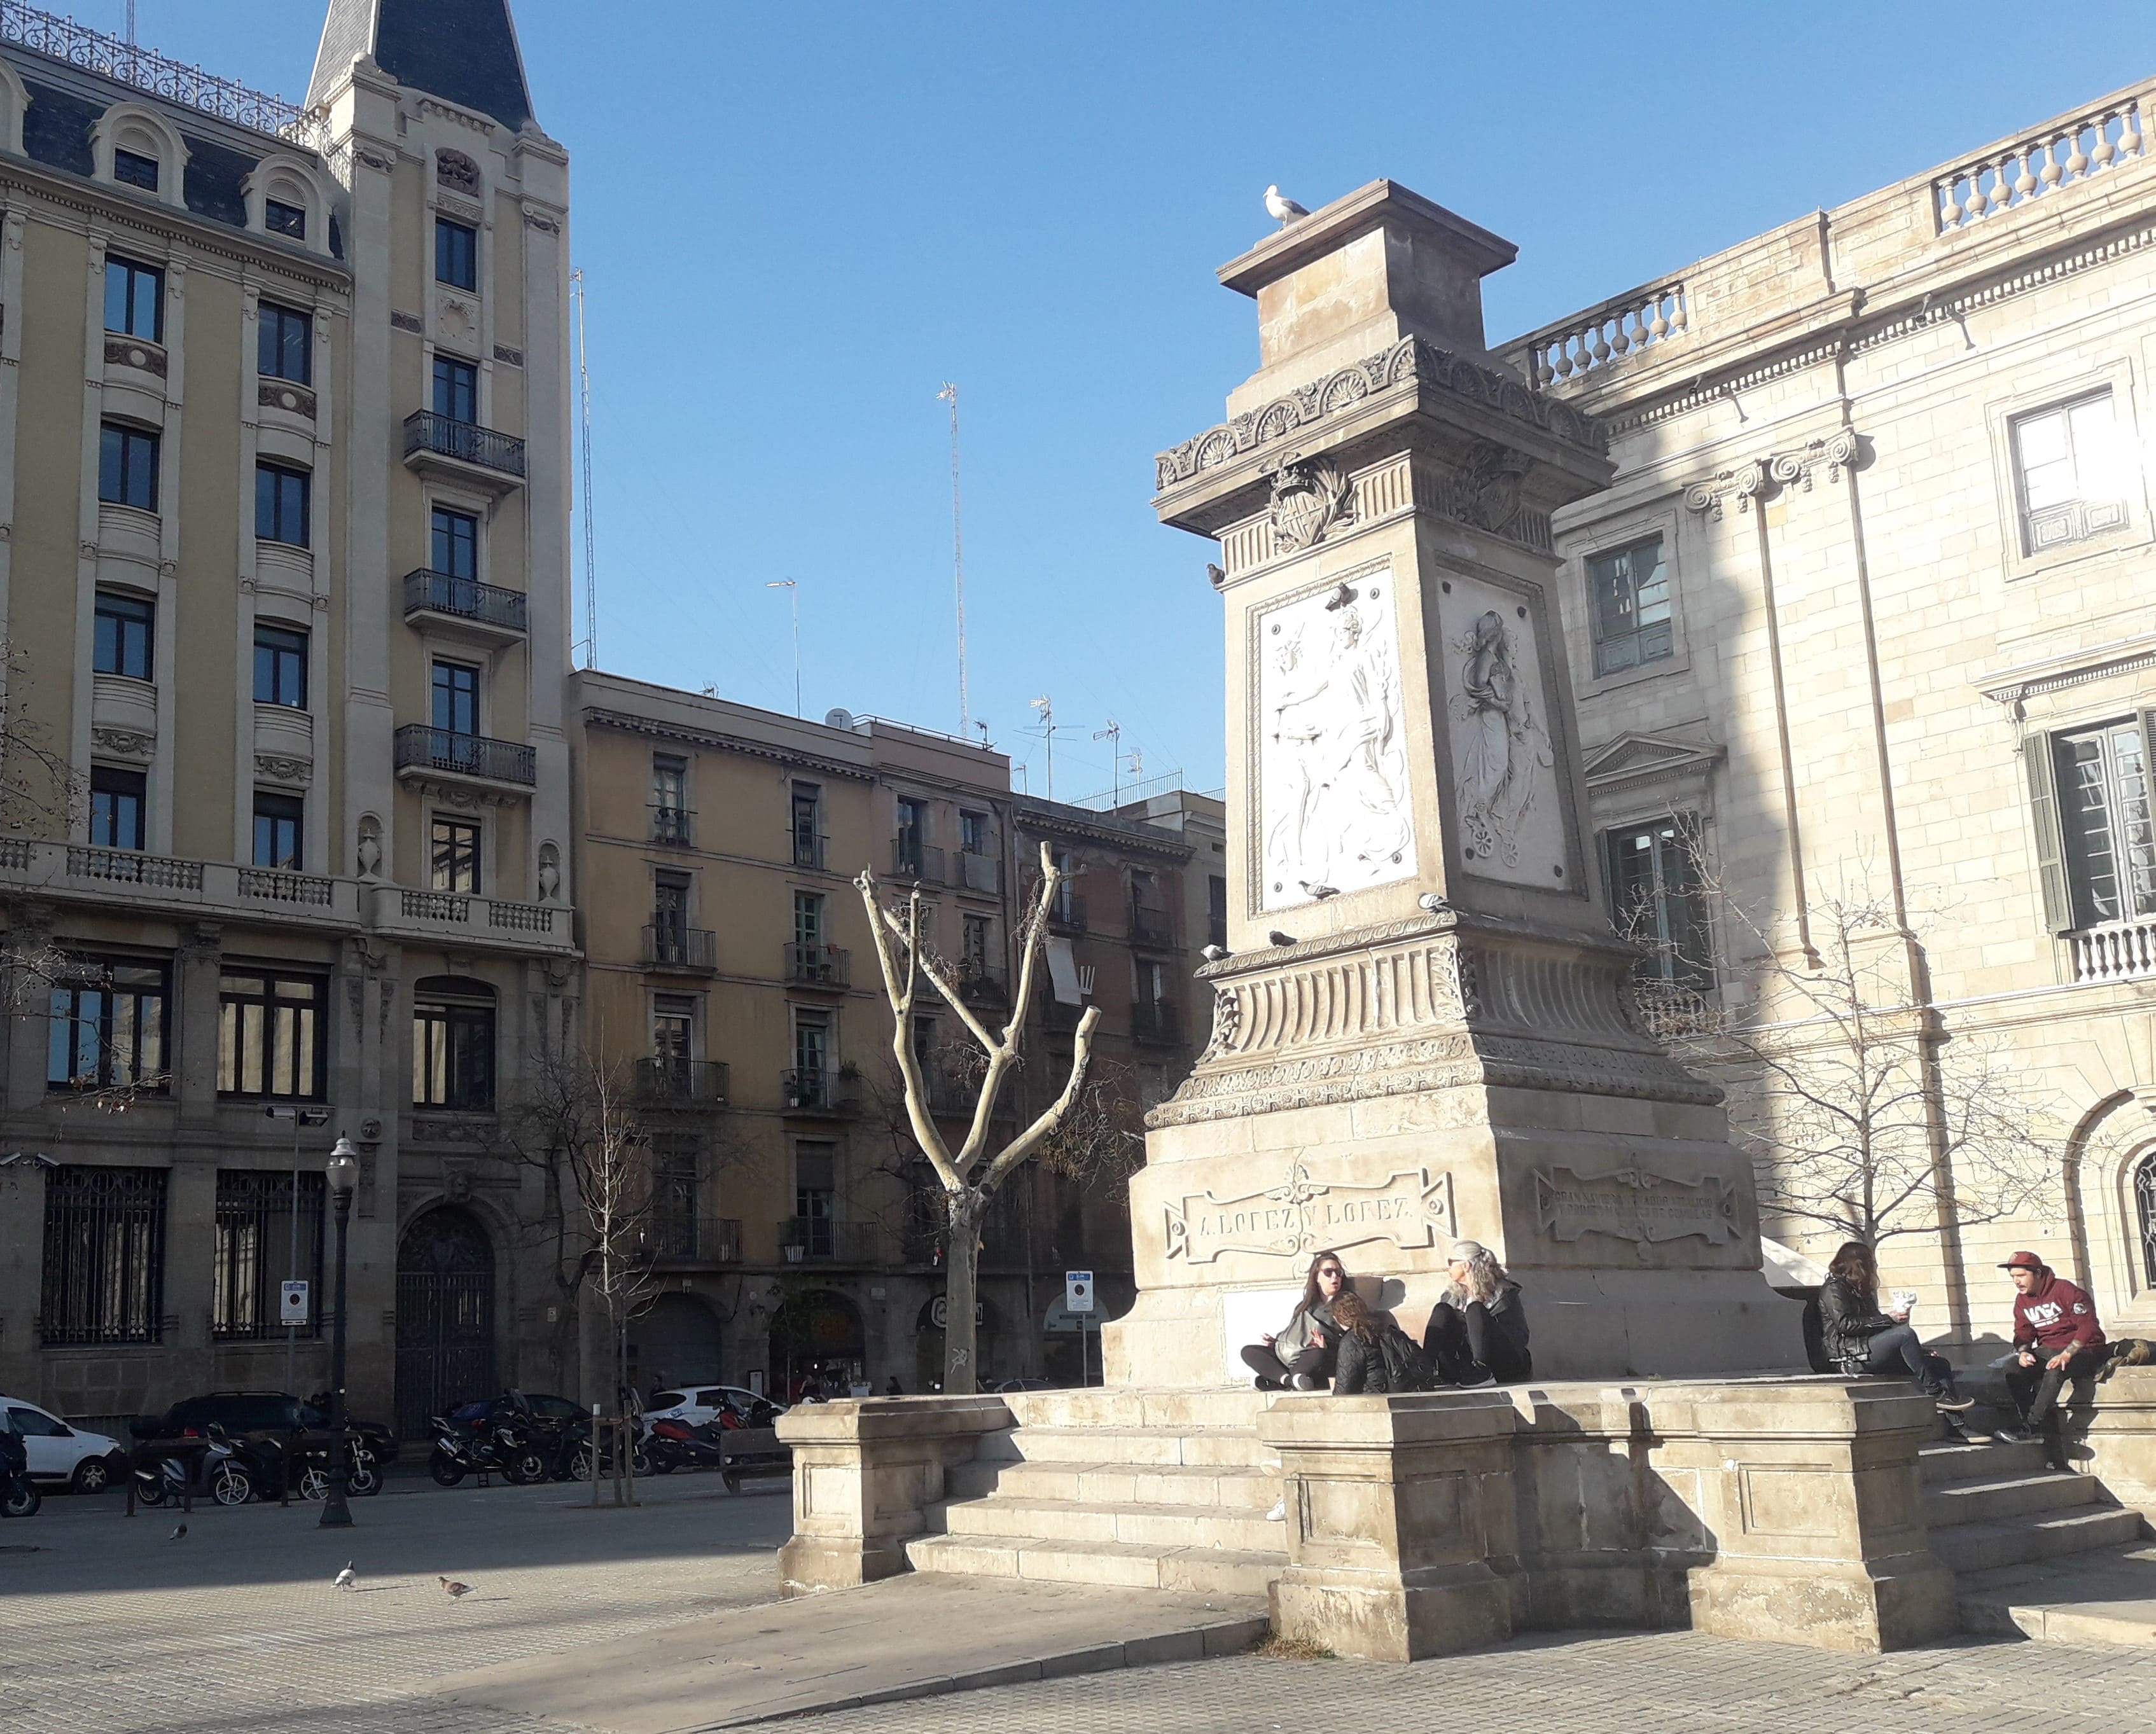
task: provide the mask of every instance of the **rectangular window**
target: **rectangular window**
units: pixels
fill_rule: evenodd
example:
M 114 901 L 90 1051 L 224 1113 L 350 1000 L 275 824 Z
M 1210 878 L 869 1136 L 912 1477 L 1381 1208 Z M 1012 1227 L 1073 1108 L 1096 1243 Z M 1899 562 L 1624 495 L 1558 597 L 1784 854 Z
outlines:
M 801 1088 L 805 1099 L 821 1106 L 829 1052 L 830 1029 L 829 1018 L 822 1014 L 797 1013 L 793 1031 L 794 1068 L 802 1075 Z
M 120 423 L 105 422 L 101 426 L 99 498 L 103 502 L 129 506 L 151 512 L 158 510 L 158 464 L 160 438 L 157 434 Z
M 305 548 L 311 546 L 310 528 L 311 475 L 306 472 L 267 463 L 257 463 L 256 533 L 258 539 Z
M 796 890 L 793 895 L 795 943 L 803 947 L 820 947 L 824 942 L 825 908 L 825 899 L 823 894 Z
M 300 240 L 305 240 L 306 228 L 306 213 L 304 208 L 274 199 L 264 198 L 264 226 L 268 232 Z
M 436 814 L 431 821 L 430 856 L 431 886 L 437 890 L 476 895 L 480 890 L 481 827 L 475 822 L 460 821 Z
M 142 772 L 105 766 L 94 766 L 91 772 L 89 840 L 93 846 L 138 851 L 146 848 L 146 779 Z
M 96 594 L 94 607 L 94 671 L 146 680 L 153 680 L 155 603 L 149 599 L 100 589 Z
M 802 1245 L 805 1257 L 831 1258 L 834 1251 L 836 1147 L 829 1143 L 803 1141 L 795 1147 L 796 1205 L 795 1244 Z
M 699 1153 L 694 1136 L 680 1134 L 657 1134 L 649 1138 L 653 1183 L 652 1215 L 655 1256 L 663 1259 L 695 1259 L 699 1253 Z
M 116 146 L 113 152 L 112 172 L 115 182 L 152 192 L 157 191 L 159 186 L 161 165 L 157 158 Z
M 1647 948 L 1650 955 L 1638 967 L 1640 976 L 1706 993 L 1717 985 L 1710 931 L 1698 870 L 1697 819 L 1686 814 L 1604 833 L 1604 846 L 1613 924 L 1620 933 Z
M 824 862 L 824 844 L 820 831 L 820 787 L 815 784 L 794 781 L 791 786 L 790 820 L 795 865 L 821 867 Z
M 670 754 L 654 754 L 652 761 L 652 784 L 654 805 L 663 809 L 685 811 L 687 763 L 685 759 Z
M 326 983 L 323 977 L 265 972 L 234 972 L 221 977 L 218 1091 L 224 1096 L 320 1100 L 324 1094 Z
M 437 506 L 432 511 L 431 570 L 459 578 L 475 581 L 477 577 L 477 546 L 480 525 L 475 516 Z
M 253 801 L 253 858 L 254 865 L 295 872 L 303 868 L 304 801 L 300 796 L 258 789 Z
M 308 705 L 308 664 L 309 637 L 305 632 L 280 626 L 257 624 L 254 633 L 254 701 L 303 710 Z
M 479 734 L 479 671 L 475 667 L 439 659 L 432 666 L 432 725 L 437 729 L 471 736 Z
M 318 1336 L 324 1308 L 322 1295 L 325 1181 L 322 1172 L 219 1170 L 217 1177 L 212 1336 L 226 1340 L 257 1340 L 283 1336 L 280 1287 L 287 1279 L 308 1282 L 310 1320 L 294 1333 L 301 1337 Z
M 984 916 L 968 914 L 962 916 L 962 967 L 968 975 L 980 976 L 988 971 L 989 961 L 990 919 Z
M 1659 535 L 1615 551 L 1591 557 L 1588 563 L 1589 598 L 1594 648 L 1594 669 L 1599 677 L 1671 656 L 1674 649 L 1671 598 Z
M 477 231 L 471 227 L 438 216 L 435 225 L 435 278 L 438 282 L 469 290 L 476 290 Z
M 2033 557 L 2048 549 L 2108 534 L 2125 527 L 2128 521 L 2127 457 L 2114 418 L 2112 393 L 2108 388 L 2070 403 L 2015 418 L 2011 424 L 2025 557 Z
M 1209 943 L 1224 948 L 1227 942 L 1227 881 L 1224 876 L 1210 875 L 1208 879 L 1208 915 Z
M 470 423 L 477 422 L 477 369 L 474 363 L 437 354 L 433 363 L 433 410 L 435 414 L 459 423 Z
M 259 306 L 258 372 L 263 377 L 272 377 L 301 385 L 311 383 L 312 316 L 264 300 Z
M 685 1079 L 688 1064 L 694 1055 L 694 1034 L 696 1003 L 694 996 L 660 994 L 653 998 L 653 1053 L 667 1070 Z
M 961 810 L 962 851 L 969 854 L 983 855 L 989 852 L 988 814 Z
M 162 1338 L 165 1208 L 168 1169 L 61 1165 L 46 1174 L 40 1336 L 45 1345 L 157 1342 Z
M 2055 774 L 2076 926 L 2086 927 L 2156 914 L 2156 831 L 2153 833 L 2148 748 L 2141 719 L 2128 718 L 2058 736 L 2053 744 Z
M 687 937 L 691 881 L 687 875 L 661 873 L 654 875 L 653 908 L 654 941 L 656 961 L 677 963 L 685 961 L 689 944 Z
M 105 328 L 109 331 L 162 343 L 162 318 L 164 274 L 161 269 L 108 254 L 105 269 Z
M 495 1105 L 495 1008 L 490 1003 L 429 998 L 415 1001 L 413 1021 L 413 1106 L 472 1111 L 491 1111 Z
M 47 1084 L 54 1089 L 145 1090 L 162 1095 L 169 1089 L 166 1059 L 169 977 L 162 964 L 92 958 L 74 961 L 56 973 L 64 978 L 50 988 Z

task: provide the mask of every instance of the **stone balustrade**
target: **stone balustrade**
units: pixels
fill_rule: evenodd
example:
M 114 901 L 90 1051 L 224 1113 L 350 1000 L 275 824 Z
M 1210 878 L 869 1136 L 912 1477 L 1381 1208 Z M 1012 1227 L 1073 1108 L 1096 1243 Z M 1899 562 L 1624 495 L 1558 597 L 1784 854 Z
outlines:
M 1573 379 L 1635 353 L 1682 337 L 1691 326 L 1690 304 L 1684 282 L 1676 280 L 1620 296 L 1528 335 L 1505 350 L 1504 357 L 1525 375 L 1537 390 Z
M 2147 918 L 2080 930 L 2066 936 L 2071 962 L 2072 980 L 2077 983 L 2133 980 L 2156 975 L 2156 918 Z
M 2148 148 L 2138 95 L 2131 95 L 2047 125 L 1941 172 L 1932 183 L 1938 230 L 1943 236 L 2025 208 L 2060 190 L 2083 182 L 2123 162 L 2143 156 Z

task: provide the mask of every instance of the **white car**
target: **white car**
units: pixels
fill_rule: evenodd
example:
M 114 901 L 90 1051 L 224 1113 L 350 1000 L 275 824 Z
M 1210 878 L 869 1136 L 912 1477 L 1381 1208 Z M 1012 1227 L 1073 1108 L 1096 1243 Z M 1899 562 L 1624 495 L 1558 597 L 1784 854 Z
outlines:
M 722 1408 L 730 1408 L 744 1418 L 769 1399 L 740 1387 L 701 1386 L 656 1393 L 644 1413 L 644 1431 L 648 1434 L 651 1422 L 660 1419 L 677 1419 L 694 1428 L 714 1422 Z M 784 1413 L 785 1404 L 772 1404 L 778 1413 Z
M 28 1472 L 33 1481 L 64 1483 L 75 1493 L 104 1492 L 123 1471 L 126 1449 L 108 1436 L 78 1430 L 41 1408 L 21 1399 L 0 1395 L 0 1424 L 23 1437 Z

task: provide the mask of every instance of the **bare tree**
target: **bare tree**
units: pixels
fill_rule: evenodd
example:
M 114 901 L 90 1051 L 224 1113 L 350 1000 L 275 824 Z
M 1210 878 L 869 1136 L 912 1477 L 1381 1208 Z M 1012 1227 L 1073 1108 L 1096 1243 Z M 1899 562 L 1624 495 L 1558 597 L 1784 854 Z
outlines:
M 1705 905 L 1748 979 L 1749 1003 L 1712 1006 L 1667 964 L 1638 990 L 1650 1023 L 1679 1056 L 1724 1078 L 1732 1089 L 1732 1131 L 1753 1157 L 1763 1213 L 1839 1233 L 1874 1246 L 1897 1236 L 1945 1233 L 2015 1216 L 2041 1203 L 2059 1182 L 2061 1145 L 2044 1097 L 2029 1087 L 2003 1043 L 1980 1032 L 1948 1032 L 1938 1010 L 1911 989 L 1922 971 L 1922 936 L 1910 916 L 1860 873 L 1783 917 L 1764 916 L 1732 895 L 1692 834 L 1681 839 Z M 1666 918 L 1656 932 L 1651 904 L 1619 912 L 1619 926 L 1667 960 L 1672 956 Z
M 894 1017 L 892 1052 L 902 1085 L 907 1123 L 942 1193 L 947 1234 L 945 1391 L 954 1395 L 973 1393 L 977 1381 L 976 1282 L 980 1225 L 997 1191 L 1013 1171 L 1044 1145 L 1066 1118 L 1083 1085 L 1098 1008 L 1088 1006 L 1077 1024 L 1069 1077 L 1053 1101 L 998 1150 L 990 1152 L 991 1128 L 998 1099 L 1017 1066 L 1025 1021 L 1045 953 L 1048 911 L 1065 876 L 1043 844 L 1040 885 L 1018 938 L 1020 966 L 1008 1022 L 998 1033 L 983 1023 L 958 991 L 957 972 L 934 953 L 921 930 L 922 903 L 917 886 L 898 908 L 886 904 L 873 871 L 865 869 L 855 881 L 866 908 L 886 993 Z M 913 1040 L 913 1013 L 924 982 L 951 1008 L 984 1057 L 978 1095 L 964 1140 L 954 1152 L 936 1122 L 929 1080 Z

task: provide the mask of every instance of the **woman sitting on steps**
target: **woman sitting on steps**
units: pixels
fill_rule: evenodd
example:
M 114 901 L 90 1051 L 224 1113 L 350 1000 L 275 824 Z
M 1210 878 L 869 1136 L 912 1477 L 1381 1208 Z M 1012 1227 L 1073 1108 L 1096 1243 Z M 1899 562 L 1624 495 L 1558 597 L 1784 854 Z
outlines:
M 1464 1239 L 1451 1246 L 1449 1264 L 1450 1287 L 1432 1310 L 1423 1342 L 1442 1384 L 1464 1387 L 1523 1381 L 1532 1377 L 1528 1326 L 1519 1285 L 1512 1280 L 1487 1247 Z
M 1302 1298 L 1281 1332 L 1242 1349 L 1241 1357 L 1255 1374 L 1255 1385 L 1259 1390 L 1317 1389 L 1327 1383 L 1334 1372 L 1338 1353 L 1338 1334 L 1332 1312 L 1333 1304 L 1347 1289 L 1348 1277 L 1337 1254 L 1329 1250 L 1319 1253 L 1312 1263 Z
M 1825 1354 L 1848 1376 L 1899 1373 L 1907 1375 L 1923 1393 L 1933 1397 L 1951 1433 L 1971 1439 L 1961 1416 L 1974 1402 L 1959 1395 L 1953 1367 L 1942 1357 L 1924 1352 L 1906 1309 L 1890 1315 L 1879 1310 L 1877 1265 L 1872 1251 L 1863 1242 L 1845 1242 L 1830 1262 L 1819 1300 Z

